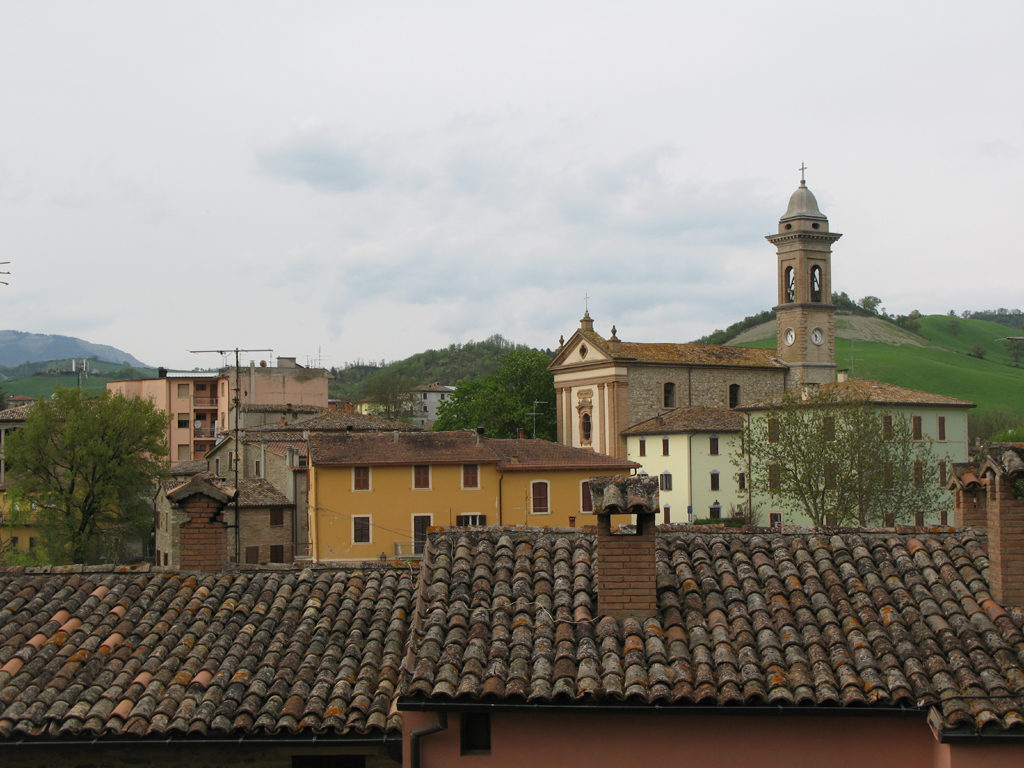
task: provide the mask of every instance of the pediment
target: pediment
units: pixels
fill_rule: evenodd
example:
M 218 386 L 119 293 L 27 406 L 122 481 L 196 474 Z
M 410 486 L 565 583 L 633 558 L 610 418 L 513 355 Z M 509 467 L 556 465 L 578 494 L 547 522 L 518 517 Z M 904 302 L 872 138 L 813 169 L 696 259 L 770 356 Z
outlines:
M 556 354 L 551 364 L 548 366 L 549 370 L 555 370 L 561 367 L 605 362 L 609 362 L 613 359 L 604 346 L 604 340 L 595 334 L 577 330 L 566 342 Z

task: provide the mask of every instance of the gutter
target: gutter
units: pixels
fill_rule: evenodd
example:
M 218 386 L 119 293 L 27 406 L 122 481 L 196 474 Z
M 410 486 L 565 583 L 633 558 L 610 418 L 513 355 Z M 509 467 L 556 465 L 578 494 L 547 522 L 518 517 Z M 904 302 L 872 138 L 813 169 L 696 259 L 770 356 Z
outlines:
M 304 745 L 348 746 L 400 745 L 403 735 L 399 732 L 374 736 L 364 736 L 349 738 L 339 736 L 325 737 L 315 735 L 302 737 L 290 736 L 247 736 L 210 738 L 180 737 L 130 738 L 126 737 L 108 738 L 101 737 L 72 739 L 43 739 L 21 738 L 16 741 L 8 741 L 0 740 L 0 750 L 11 747 L 29 747 L 40 746 L 44 747 L 93 746 L 97 747 L 144 746 L 166 747 L 172 745 L 195 746 L 213 744 L 273 744 L 279 746 L 286 746 L 291 744 Z
M 438 733 L 447 729 L 448 725 L 446 711 L 438 711 L 438 718 L 436 722 L 421 729 L 415 730 L 410 733 L 410 768 L 421 768 L 421 740 L 427 736 Z

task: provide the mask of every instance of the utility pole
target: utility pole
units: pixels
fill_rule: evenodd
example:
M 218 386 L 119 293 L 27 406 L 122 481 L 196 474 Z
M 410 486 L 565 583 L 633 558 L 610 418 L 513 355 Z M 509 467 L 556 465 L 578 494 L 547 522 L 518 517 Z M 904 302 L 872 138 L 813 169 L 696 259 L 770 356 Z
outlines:
M 234 500 L 234 519 L 236 563 L 241 561 L 239 486 L 239 460 L 241 451 L 239 421 L 240 417 L 241 392 L 240 383 L 240 353 L 268 352 L 272 353 L 273 349 L 242 349 L 237 347 L 232 350 L 188 350 L 192 354 L 209 353 L 219 353 L 222 357 L 230 352 L 234 352 L 235 362 L 235 381 L 234 394 L 232 401 L 235 411 L 235 415 L 232 433 L 234 440 L 234 455 L 232 463 L 233 467 L 234 485 L 236 492 Z M 229 406 L 228 416 L 230 421 L 231 410 Z

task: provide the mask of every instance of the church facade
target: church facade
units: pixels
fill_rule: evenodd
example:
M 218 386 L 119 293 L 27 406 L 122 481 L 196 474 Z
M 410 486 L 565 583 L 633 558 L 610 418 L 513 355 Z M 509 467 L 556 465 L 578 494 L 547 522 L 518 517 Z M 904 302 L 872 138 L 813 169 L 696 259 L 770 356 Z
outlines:
M 842 236 L 832 231 L 814 196 L 802 179 L 778 225 L 778 232 L 766 237 L 776 247 L 778 266 L 777 345 L 775 350 L 716 345 L 624 342 L 618 339 L 614 325 L 607 339 L 596 332 L 588 311 L 568 340 L 562 342 L 551 365 L 557 397 L 558 440 L 564 444 L 593 450 L 622 458 L 627 456 L 625 429 L 676 408 L 702 406 L 729 410 L 805 386 L 835 381 L 835 307 L 831 302 L 831 245 Z

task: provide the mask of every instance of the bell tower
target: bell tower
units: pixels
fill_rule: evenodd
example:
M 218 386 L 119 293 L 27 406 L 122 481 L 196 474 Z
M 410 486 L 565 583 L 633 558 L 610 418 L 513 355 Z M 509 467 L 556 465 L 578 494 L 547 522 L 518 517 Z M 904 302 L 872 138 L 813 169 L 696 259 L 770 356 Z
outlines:
M 842 236 L 829 231 L 828 219 L 819 209 L 815 197 L 807 187 L 803 174 L 805 167 L 801 166 L 801 184 L 791 197 L 787 210 L 780 220 L 778 232 L 765 238 L 777 248 L 778 272 L 778 304 L 774 308 L 777 318 L 777 357 L 790 366 L 785 389 L 791 390 L 806 384 L 820 384 L 835 380 L 835 341 L 834 306 L 831 301 L 831 245 Z

